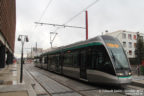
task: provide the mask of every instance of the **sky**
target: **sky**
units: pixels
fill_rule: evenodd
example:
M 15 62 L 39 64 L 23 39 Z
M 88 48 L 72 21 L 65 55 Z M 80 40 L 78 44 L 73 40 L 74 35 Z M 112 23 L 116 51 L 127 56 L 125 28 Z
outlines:
M 16 0 L 16 29 L 15 50 L 15 55 L 16 57 L 20 57 L 21 51 L 21 43 L 17 41 L 18 36 L 21 35 L 28 35 L 29 41 L 28 43 L 25 43 L 24 48 L 24 52 L 25 56 L 29 51 L 30 53 L 30 48 L 35 47 L 37 41 L 37 44 L 38 48 L 42 48 L 45 49 L 50 48 L 50 32 L 57 32 L 58 34 L 55 39 L 53 43 L 53 46 L 62 46 L 66 45 L 83 40 L 85 40 L 85 29 L 72 28 L 68 28 L 45 25 L 37 25 L 33 22 L 39 22 L 55 24 L 64 24 L 68 21 L 74 16 L 85 9 L 86 7 L 96 1 L 97 1 L 94 5 L 87 9 L 88 13 L 88 22 L 89 38 L 92 38 L 102 34 L 103 32 L 104 34 L 106 29 L 109 32 L 113 32 L 119 30 L 125 30 L 133 32 L 139 32 L 144 33 L 144 11 L 143 13 L 144 7 L 144 0 L 51 0 Z M 74 26 L 85 27 L 85 12 L 82 12 L 82 13 L 66 24 L 67 25 Z M 49 5 L 47 8 L 48 3 Z M 60 28 L 57 30 L 55 29 Z

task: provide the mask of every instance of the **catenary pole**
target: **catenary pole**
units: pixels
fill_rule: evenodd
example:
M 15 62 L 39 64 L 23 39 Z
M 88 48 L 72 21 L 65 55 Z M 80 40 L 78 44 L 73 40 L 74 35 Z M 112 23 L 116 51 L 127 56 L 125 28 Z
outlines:
M 85 13 L 86 17 L 86 40 L 88 40 L 88 11 L 86 9 Z
M 21 58 L 21 71 L 20 75 L 21 73 L 20 78 L 20 83 L 22 83 L 23 77 L 23 64 L 24 62 L 23 57 L 23 53 L 24 41 L 22 41 L 22 45 Z

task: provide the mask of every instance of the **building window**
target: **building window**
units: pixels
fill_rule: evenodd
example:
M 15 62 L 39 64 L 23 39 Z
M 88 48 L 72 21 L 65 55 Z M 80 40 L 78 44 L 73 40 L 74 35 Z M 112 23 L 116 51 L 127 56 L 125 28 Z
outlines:
M 128 39 L 132 40 L 130 39 L 132 39 L 132 35 L 130 34 L 128 34 Z
M 132 42 L 129 42 L 129 48 L 132 48 Z
M 136 35 L 135 36 L 134 34 L 133 39 L 136 40 Z
M 135 50 L 134 53 L 136 57 L 137 55 L 136 51 Z
M 141 37 L 139 38 L 143 40 L 143 36 L 139 36 Z
M 126 47 L 126 42 L 123 42 L 123 47 Z
M 129 55 L 132 55 L 132 51 L 130 49 L 129 51 Z
M 125 39 L 126 39 L 126 34 L 124 33 L 122 33 L 122 38 Z
M 134 43 L 134 48 L 136 48 L 136 43 Z

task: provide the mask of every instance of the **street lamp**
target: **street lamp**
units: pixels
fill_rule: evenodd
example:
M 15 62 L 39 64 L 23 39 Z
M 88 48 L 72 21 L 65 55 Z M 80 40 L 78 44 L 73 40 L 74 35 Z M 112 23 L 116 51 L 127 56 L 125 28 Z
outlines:
M 20 83 L 22 83 L 23 77 L 23 62 L 24 64 L 23 56 L 23 52 L 24 42 L 29 42 L 28 37 L 27 35 L 19 35 L 18 40 L 19 41 L 21 41 L 22 45 L 21 58 L 21 66 L 20 79 Z

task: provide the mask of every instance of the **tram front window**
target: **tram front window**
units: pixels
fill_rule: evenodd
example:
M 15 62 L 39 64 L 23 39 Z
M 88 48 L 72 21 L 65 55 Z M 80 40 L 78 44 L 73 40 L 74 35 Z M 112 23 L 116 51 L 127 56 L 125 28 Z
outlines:
M 114 62 L 115 69 L 119 70 L 128 69 L 129 69 L 129 64 L 125 53 L 124 52 L 124 51 L 119 41 L 112 38 L 103 38 L 107 46 L 109 51 L 111 54 L 111 56 Z
M 122 48 L 109 48 L 109 49 L 111 53 L 111 55 L 115 64 L 116 69 L 128 69 L 129 67 L 128 62 Z
M 99 46 L 95 46 L 91 47 L 91 52 L 88 52 L 90 53 L 86 56 L 88 56 L 88 61 L 87 59 L 88 65 L 88 69 L 92 69 L 108 73 L 114 75 L 115 75 L 115 73 L 111 62 L 107 52 L 104 46 L 102 45 L 97 45 Z

